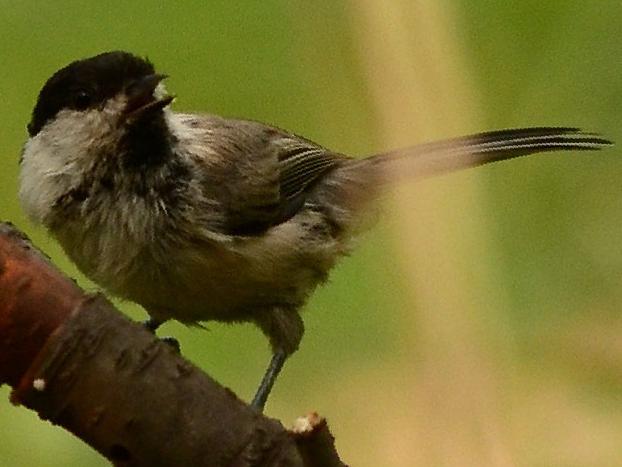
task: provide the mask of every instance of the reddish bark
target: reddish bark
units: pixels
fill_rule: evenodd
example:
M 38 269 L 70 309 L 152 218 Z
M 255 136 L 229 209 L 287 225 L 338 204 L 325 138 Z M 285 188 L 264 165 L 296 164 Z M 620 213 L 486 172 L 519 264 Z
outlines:
M 324 421 L 315 415 L 308 417 L 302 429 L 288 431 L 277 421 L 258 413 L 150 333 L 141 325 L 130 321 L 120 313 L 101 295 L 86 295 L 72 281 L 63 275 L 19 232 L 8 224 L 0 224 L 0 384 L 7 383 L 13 387 L 12 401 L 35 410 L 43 418 L 72 432 L 119 466 L 143 466 L 174 465 L 247 467 L 254 466 L 344 467 L 334 448 L 334 441 Z

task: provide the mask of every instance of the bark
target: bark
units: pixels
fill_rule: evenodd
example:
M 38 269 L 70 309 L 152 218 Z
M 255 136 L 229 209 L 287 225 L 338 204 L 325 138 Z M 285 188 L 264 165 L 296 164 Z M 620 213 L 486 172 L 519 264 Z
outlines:
M 9 224 L 0 224 L 0 383 L 13 386 L 11 401 L 34 410 L 43 418 L 72 432 L 118 466 L 226 466 L 230 467 L 271 466 L 340 467 L 345 465 L 339 460 L 332 437 L 324 420 L 313 414 L 301 419 L 294 430 L 288 431 L 277 421 L 258 413 L 176 352 L 171 346 L 158 340 L 140 324 L 132 322 L 120 313 L 101 294 L 87 295 L 71 280 L 58 271 L 45 256 L 33 247 L 25 236 Z

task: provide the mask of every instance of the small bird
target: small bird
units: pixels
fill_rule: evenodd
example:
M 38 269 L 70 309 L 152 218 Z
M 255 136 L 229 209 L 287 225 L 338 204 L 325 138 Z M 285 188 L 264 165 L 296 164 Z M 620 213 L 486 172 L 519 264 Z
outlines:
M 364 228 L 374 200 L 398 181 L 422 178 L 539 152 L 566 150 L 598 150 L 612 143 L 600 136 L 565 127 L 543 127 L 501 130 L 432 143 L 358 159 L 336 152 L 282 129 L 253 121 L 171 111 L 170 105 L 174 98 L 163 86 L 165 75 L 157 73 L 150 61 L 127 52 L 115 51 L 72 62 L 52 75 L 40 91 L 28 128 L 29 135 L 20 159 L 20 201 L 31 219 L 44 225 L 84 274 L 115 296 L 141 304 L 150 316 L 148 327 L 154 331 L 163 322 L 172 318 L 188 325 L 210 320 L 255 323 L 268 338 L 274 355 L 251 404 L 261 411 L 285 360 L 298 349 L 305 328 L 299 312 L 313 290 L 324 281 L 337 260 L 350 251 L 353 238 Z

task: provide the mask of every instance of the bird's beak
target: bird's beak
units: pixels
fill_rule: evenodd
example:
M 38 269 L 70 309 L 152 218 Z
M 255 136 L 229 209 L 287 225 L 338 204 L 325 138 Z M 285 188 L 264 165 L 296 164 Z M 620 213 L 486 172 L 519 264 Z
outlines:
M 161 74 L 151 74 L 137 80 L 132 83 L 126 88 L 127 102 L 124 113 L 128 121 L 134 121 L 155 113 L 163 109 L 174 100 L 174 96 L 165 94 L 160 96 L 156 91 L 158 84 L 168 76 Z

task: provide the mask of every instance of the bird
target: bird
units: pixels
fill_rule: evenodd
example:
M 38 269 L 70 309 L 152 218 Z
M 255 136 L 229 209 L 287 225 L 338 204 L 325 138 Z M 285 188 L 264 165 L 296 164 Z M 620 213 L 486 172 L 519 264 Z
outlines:
M 255 121 L 171 110 L 174 97 L 164 86 L 165 75 L 157 72 L 149 60 L 129 52 L 111 51 L 71 62 L 54 73 L 41 88 L 34 107 L 20 161 L 19 196 L 25 212 L 52 235 L 80 270 L 110 294 L 140 304 L 149 315 L 146 326 L 154 332 L 161 323 L 173 319 L 189 325 L 212 321 L 255 323 L 268 339 L 273 353 L 251 405 L 261 412 L 285 361 L 298 349 L 305 329 L 299 312 L 317 286 L 325 282 L 333 266 L 353 249 L 353 240 L 367 228 L 380 196 L 397 184 L 531 154 L 563 150 L 580 151 L 600 150 L 612 143 L 601 136 L 572 127 L 536 127 L 496 130 L 357 158 L 334 151 L 281 128 Z

